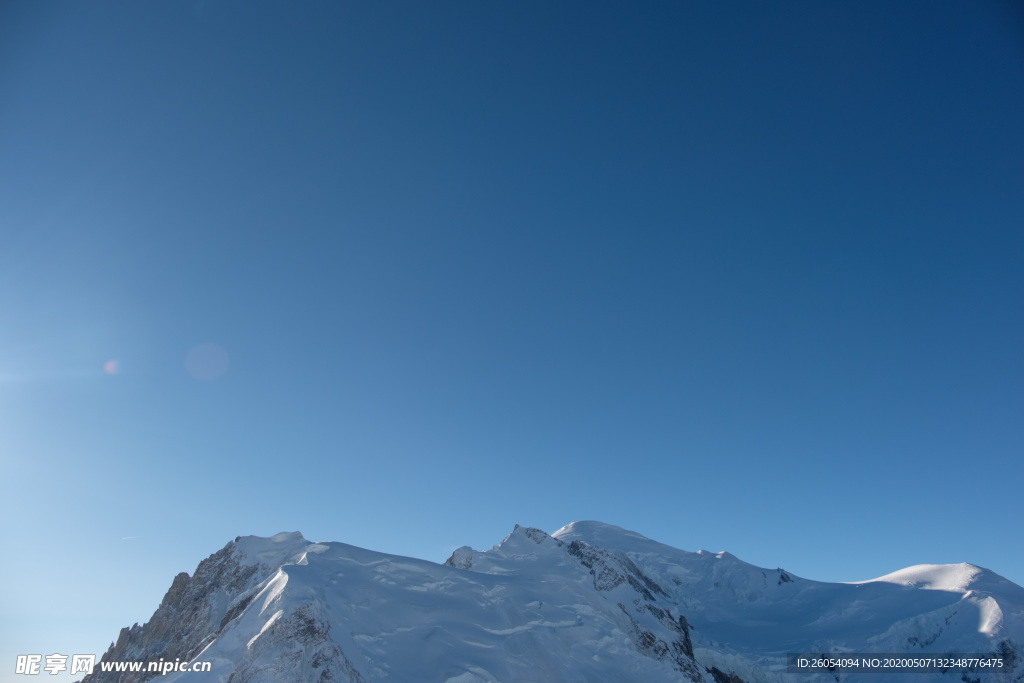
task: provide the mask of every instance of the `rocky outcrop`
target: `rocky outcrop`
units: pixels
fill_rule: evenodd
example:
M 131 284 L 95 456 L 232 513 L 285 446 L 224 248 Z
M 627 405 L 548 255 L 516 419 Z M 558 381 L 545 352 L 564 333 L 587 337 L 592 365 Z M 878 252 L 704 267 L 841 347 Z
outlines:
M 626 582 L 647 601 L 655 601 L 655 594 L 665 597 L 669 595 L 658 584 L 648 577 L 624 554 L 614 554 L 603 549 L 592 546 L 582 541 L 575 540 L 570 543 L 567 551 L 569 555 L 575 558 L 585 567 L 589 569 L 594 578 L 594 587 L 600 591 L 609 591 Z
M 131 628 L 124 628 L 101 658 L 100 662 L 153 661 L 190 661 L 220 634 L 228 623 L 245 609 L 260 583 L 273 568 L 257 564 L 246 565 L 240 562 L 235 543 L 230 544 L 201 562 L 192 576 L 184 572 L 177 575 L 153 616 L 145 625 L 134 624 Z M 103 672 L 98 662 L 93 673 L 85 677 L 81 683 L 140 683 L 160 674 L 154 672 Z
M 310 602 L 300 607 L 287 617 L 278 620 L 254 642 L 228 679 L 228 683 L 274 683 L 295 679 L 319 683 L 363 683 L 363 679 L 339 646 L 329 638 L 331 627 L 319 602 Z

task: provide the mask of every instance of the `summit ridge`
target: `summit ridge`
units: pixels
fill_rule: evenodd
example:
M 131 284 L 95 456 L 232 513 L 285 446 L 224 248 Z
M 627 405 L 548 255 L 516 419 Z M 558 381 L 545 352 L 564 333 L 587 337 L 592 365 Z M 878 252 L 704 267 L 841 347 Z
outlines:
M 1016 683 L 1024 679 L 1024 589 L 990 571 L 971 565 L 917 565 L 862 583 L 826 583 L 798 577 L 784 570 L 755 567 L 730 554 L 683 551 L 612 525 L 582 520 L 551 533 L 520 525 L 491 550 L 456 549 L 444 564 L 372 551 L 339 542 L 314 543 L 297 532 L 239 537 L 200 563 L 193 575 L 178 574 L 150 621 L 122 630 L 102 661 L 171 660 L 211 662 L 212 673 L 178 672 L 161 678 L 182 683 L 216 680 L 233 683 L 379 681 L 646 681 L 739 682 L 873 680 L 870 675 L 786 674 L 786 654 L 795 652 L 998 653 L 1019 664 L 1012 675 L 973 673 L 969 681 Z M 99 666 L 83 683 L 146 681 L 152 675 L 102 672 Z M 891 681 L 960 681 L 951 673 L 889 675 Z

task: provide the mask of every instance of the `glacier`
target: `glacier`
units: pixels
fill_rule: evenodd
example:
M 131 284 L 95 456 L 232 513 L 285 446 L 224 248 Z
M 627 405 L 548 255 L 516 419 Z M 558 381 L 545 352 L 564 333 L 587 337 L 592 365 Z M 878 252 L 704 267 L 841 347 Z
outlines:
M 860 681 L 964 681 L 968 683 L 1020 683 L 1024 678 L 1024 588 L 975 565 L 918 565 L 867 582 L 819 583 L 782 570 L 756 567 L 729 554 L 683 551 L 609 524 L 585 521 L 570 524 L 553 533 L 519 526 L 491 550 L 456 549 L 444 564 L 376 552 L 346 544 L 310 542 L 296 531 L 268 537 L 239 537 L 200 563 L 193 575 L 178 574 L 149 622 L 123 629 L 101 661 L 199 661 L 213 664 L 209 673 L 178 672 L 158 678 L 183 683 L 214 680 L 222 683 L 420 681 L 451 683 L 685 681 L 716 683 Z M 1012 673 L 925 674 L 787 673 L 786 653 L 995 653 L 1014 666 Z M 82 683 L 142 682 L 154 673 L 102 672 L 99 665 Z

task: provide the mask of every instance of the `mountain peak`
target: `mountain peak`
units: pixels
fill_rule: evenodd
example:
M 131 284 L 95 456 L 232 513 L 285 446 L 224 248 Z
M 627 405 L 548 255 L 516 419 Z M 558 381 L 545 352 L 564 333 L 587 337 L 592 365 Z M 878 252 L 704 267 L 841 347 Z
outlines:
M 272 568 L 276 568 L 289 563 L 298 562 L 304 552 L 312 543 L 305 539 L 301 533 L 296 531 L 278 533 L 270 537 L 249 536 L 237 537 L 232 545 L 237 552 L 238 560 L 241 565 L 262 565 Z
M 637 541 L 653 543 L 650 539 L 638 533 L 610 524 L 589 520 L 573 521 L 550 535 L 562 541 L 580 540 L 591 544 L 609 548 L 615 548 L 620 545 L 629 545 L 633 542 Z
M 907 567 L 871 580 L 857 583 L 882 582 L 929 590 L 936 590 L 963 593 L 969 590 L 971 585 L 986 571 L 980 567 L 967 563 L 956 564 L 921 564 Z
M 274 681 L 360 683 L 379 680 L 498 681 L 632 680 L 704 683 L 723 681 L 782 683 L 786 652 L 997 652 L 1024 659 L 1019 643 L 1024 642 L 1024 589 L 974 565 L 917 565 L 863 584 L 834 584 L 796 579 L 783 571 L 754 567 L 726 553 L 696 553 L 678 550 L 617 526 L 580 520 L 551 533 L 518 525 L 501 543 L 484 552 L 461 546 L 444 565 L 357 548 L 343 543 L 312 543 L 296 532 L 238 538 L 201 563 L 193 576 L 179 575 L 150 622 L 124 630 L 102 661 L 212 661 L 212 672 L 171 674 L 163 683 L 201 683 L 207 680 L 230 680 L 234 683 L 270 683 Z M 98 668 L 84 683 L 125 680 Z M 922 683 L 936 678 L 915 673 L 900 680 Z

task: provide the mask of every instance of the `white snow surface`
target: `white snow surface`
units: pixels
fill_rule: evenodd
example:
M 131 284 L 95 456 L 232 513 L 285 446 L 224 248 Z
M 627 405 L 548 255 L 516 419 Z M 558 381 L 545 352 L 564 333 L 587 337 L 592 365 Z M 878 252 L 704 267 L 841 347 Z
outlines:
M 985 578 L 981 576 L 986 573 L 985 569 L 966 563 L 942 565 L 926 564 L 912 566 L 883 576 L 872 580 L 876 582 L 885 582 L 931 590 L 940 590 L 964 593 L 976 582 Z
M 909 653 L 988 652 L 1006 646 L 1024 659 L 1024 589 L 987 570 L 971 565 L 920 565 L 860 583 L 823 583 L 797 577 L 781 569 L 758 568 L 727 553 L 687 552 L 611 525 L 588 521 L 571 523 L 552 534 L 519 526 L 498 545 L 484 552 L 460 547 L 445 564 L 375 552 L 342 543 L 311 543 L 297 533 L 238 538 L 224 549 L 249 583 L 234 579 L 239 594 L 225 598 L 221 589 L 210 624 L 221 623 L 189 659 L 214 662 L 214 674 L 171 674 L 166 682 L 221 681 L 235 683 L 286 681 L 436 681 L 459 683 L 486 681 L 715 681 L 718 674 L 744 681 L 836 681 L 834 677 L 784 673 L 786 653 L 901 652 Z M 911 674 L 885 677 L 885 681 L 960 681 L 959 675 Z M 979 681 L 1024 682 L 1023 660 L 1013 676 L 980 675 Z M 882 683 L 878 675 L 843 675 L 842 681 Z M 140 643 L 147 628 L 173 634 L 175 625 L 149 623 L 139 631 Z

